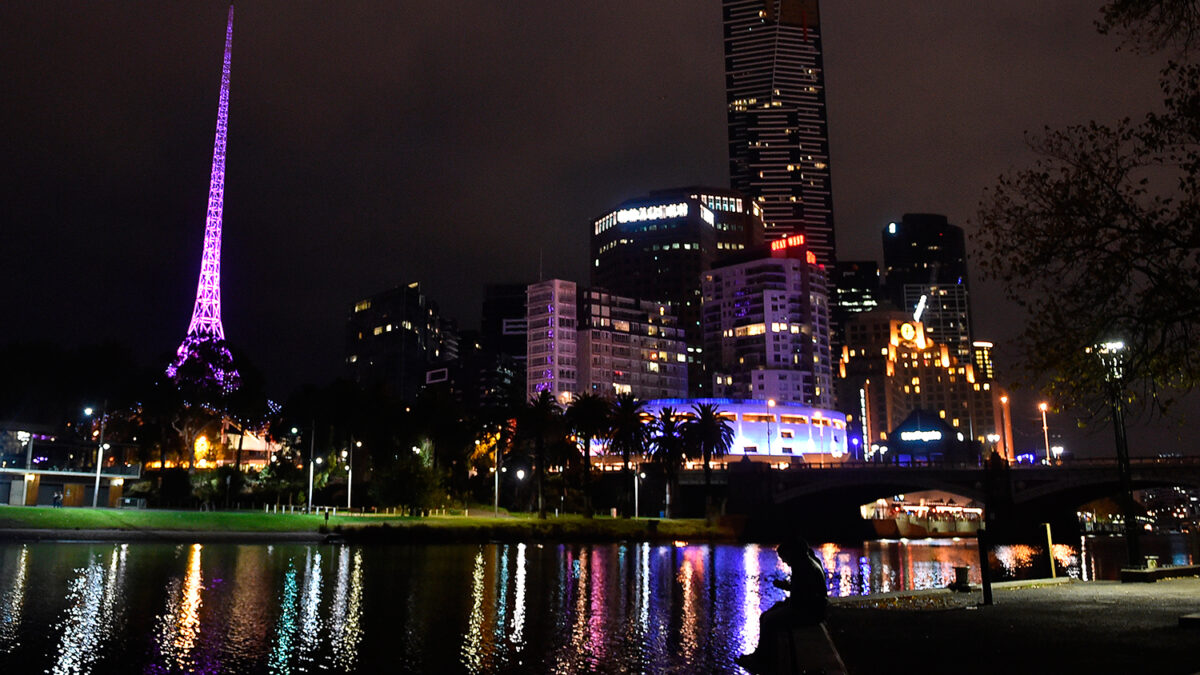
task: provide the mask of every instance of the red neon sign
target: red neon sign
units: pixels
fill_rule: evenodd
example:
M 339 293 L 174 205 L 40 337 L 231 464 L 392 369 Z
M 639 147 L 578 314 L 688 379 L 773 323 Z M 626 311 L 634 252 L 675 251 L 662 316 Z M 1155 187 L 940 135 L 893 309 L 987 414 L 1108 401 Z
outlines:
M 795 246 L 800 246 L 804 244 L 805 238 L 803 234 L 789 236 L 789 237 L 771 242 L 771 251 L 778 251 Z

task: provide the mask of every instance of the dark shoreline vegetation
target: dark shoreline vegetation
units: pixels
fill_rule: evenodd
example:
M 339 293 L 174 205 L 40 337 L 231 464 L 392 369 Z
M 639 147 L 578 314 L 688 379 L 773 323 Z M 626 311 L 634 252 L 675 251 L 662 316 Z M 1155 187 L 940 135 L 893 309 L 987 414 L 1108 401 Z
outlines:
M 729 521 L 707 522 L 703 519 L 636 519 L 567 515 L 540 520 L 529 514 L 493 516 L 488 509 L 487 516 L 459 515 L 439 515 L 420 517 L 381 515 L 329 516 L 298 513 L 223 512 L 56 509 L 41 507 L 0 507 L 0 540 L 26 539 L 49 540 L 217 541 L 226 540 L 245 542 L 346 540 L 355 543 L 394 543 L 415 542 L 452 543 L 502 541 L 607 542 L 628 540 L 641 541 L 738 542 L 738 529 Z

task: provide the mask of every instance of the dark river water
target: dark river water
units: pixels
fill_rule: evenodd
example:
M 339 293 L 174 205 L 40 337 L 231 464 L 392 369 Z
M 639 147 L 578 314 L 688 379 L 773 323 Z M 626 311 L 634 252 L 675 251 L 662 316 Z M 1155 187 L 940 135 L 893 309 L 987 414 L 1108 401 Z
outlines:
M 759 546 L 615 544 L 591 545 L 490 544 L 374 546 L 99 543 L 1 543 L 0 548 L 0 673 L 301 673 L 326 672 L 476 673 L 491 672 L 743 672 L 733 661 L 758 645 L 760 613 L 785 595 L 770 582 L 787 574 L 772 548 Z M 929 541 L 918 542 L 867 542 L 855 548 L 828 544 L 815 548 L 826 568 L 831 596 L 944 586 L 952 580 L 954 565 L 970 564 L 972 583 L 979 579 L 975 542 Z M 1115 575 L 1122 549 L 1119 540 L 1087 539 L 1074 546 L 1055 546 L 1061 572 L 1087 579 Z M 997 547 L 993 568 L 1010 577 L 1047 575 L 1045 550 L 1034 547 Z M 1196 555 L 1183 540 L 1164 539 L 1147 547 L 1170 562 L 1194 562 Z

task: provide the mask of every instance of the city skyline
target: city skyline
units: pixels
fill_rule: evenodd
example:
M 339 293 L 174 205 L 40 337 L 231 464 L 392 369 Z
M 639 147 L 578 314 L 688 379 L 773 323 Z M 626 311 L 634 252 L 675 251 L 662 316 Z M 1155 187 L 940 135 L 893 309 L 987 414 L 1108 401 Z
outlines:
M 250 6 L 239 10 L 239 87 L 235 89 L 226 193 L 227 209 L 225 322 L 231 343 L 244 348 L 278 389 L 340 373 L 345 308 L 357 298 L 417 280 L 460 324 L 475 326 L 484 283 L 552 278 L 586 279 L 590 220 L 606 208 L 649 191 L 688 184 L 728 185 L 720 6 L 680 2 L 649 8 L 633 3 L 599 9 L 464 7 L 449 13 L 422 8 L 410 13 L 294 7 Z M 170 352 L 187 318 L 178 310 L 191 296 L 209 156 L 219 45 L 212 44 L 228 6 L 150 7 L 92 4 L 65 18 L 32 6 L 4 7 L 6 85 L 25 94 L 5 112 L 10 156 L 23 160 L 6 182 L 4 227 L 19 253 L 5 271 L 6 300 L 10 339 L 49 338 L 69 345 L 113 339 L 130 344 L 144 359 Z M 866 15 L 826 6 L 822 18 L 840 258 L 879 260 L 878 228 L 907 211 L 943 212 L 971 232 L 972 207 L 996 173 L 1029 162 L 1020 131 L 1099 118 L 1106 120 L 1155 108 L 1155 59 L 1115 53 L 1116 41 L 1094 34 L 1095 5 L 1081 2 L 1051 9 L 934 7 L 920 14 L 883 6 Z M 1004 349 L 1006 308 L 976 331 Z M 1000 294 L 985 284 L 975 301 L 996 307 Z M 912 39 L 882 46 L 879 38 L 894 30 Z M 1126 82 L 1115 98 L 1099 74 Z

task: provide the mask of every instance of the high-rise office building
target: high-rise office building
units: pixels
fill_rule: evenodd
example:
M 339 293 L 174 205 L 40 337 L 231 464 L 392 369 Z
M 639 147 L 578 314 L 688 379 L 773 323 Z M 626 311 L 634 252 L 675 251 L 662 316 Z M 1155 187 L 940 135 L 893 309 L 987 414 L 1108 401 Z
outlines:
M 979 376 L 969 359 L 959 360 L 948 346 L 939 344 L 929 337 L 923 325 L 906 312 L 881 309 L 853 315 L 846 323 L 846 341 L 839 365 L 839 398 L 847 415 L 851 434 L 862 445 L 852 447 L 865 458 L 886 445 L 890 435 L 913 411 L 924 411 L 943 420 L 969 440 L 982 443 L 1002 428 L 1000 392 L 989 380 Z
M 874 261 L 837 261 L 830 284 L 832 290 L 831 309 L 835 334 L 833 340 L 836 353 L 844 342 L 844 323 L 851 315 L 879 308 L 881 302 L 887 302 L 882 296 L 882 281 L 878 264 Z
M 527 283 L 504 283 L 485 285 L 481 316 L 480 343 L 483 351 L 493 357 L 496 362 L 510 362 L 515 377 L 514 384 L 516 389 L 523 392 L 525 388 L 526 362 L 526 293 Z
M 901 220 L 887 225 L 882 234 L 887 295 L 896 306 L 911 314 L 924 325 L 927 332 L 934 341 L 949 346 L 958 360 L 970 363 L 972 359 L 972 336 L 965 240 L 962 229 L 949 223 L 945 216 L 936 214 L 905 214 Z
M 768 240 L 803 233 L 819 262 L 831 269 L 836 258 L 821 33 L 817 0 L 723 0 L 725 66 L 731 187 L 750 196 L 762 207 Z
M 687 352 L 677 320 L 667 304 L 617 296 L 599 288 L 581 289 L 573 282 L 555 279 L 528 286 L 527 319 L 528 330 L 527 397 L 534 397 L 547 390 L 561 405 L 567 405 L 577 394 L 592 393 L 608 397 L 628 393 L 642 399 L 684 396 L 687 390 Z
M 760 208 L 739 192 L 711 187 L 690 187 L 650 192 L 647 196 L 629 200 L 594 221 L 591 242 L 592 260 L 591 284 L 620 296 L 670 303 L 672 313 L 677 315 L 688 346 L 689 380 L 692 396 L 709 396 L 711 381 L 703 372 L 700 276 L 716 263 L 760 246 L 763 242 L 763 227 Z
M 455 326 L 440 316 L 437 306 L 423 294 L 417 281 L 358 301 L 351 309 L 347 323 L 347 366 L 352 379 L 361 384 L 369 386 L 380 385 L 391 394 L 407 400 L 414 399 L 426 383 L 429 371 L 455 362 L 458 358 L 458 341 Z
M 803 247 L 803 234 L 772 242 L 771 256 L 717 267 L 704 275 L 704 348 L 713 375 L 715 396 L 795 402 L 826 409 L 832 407 L 834 398 L 830 343 L 829 310 L 824 266 L 817 263 L 815 255 Z

